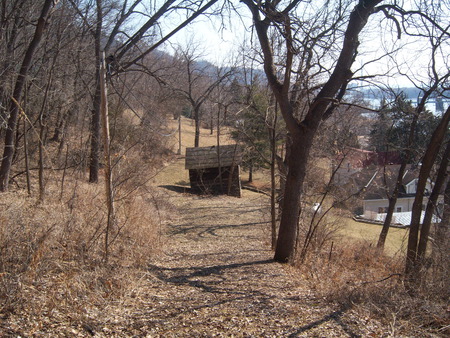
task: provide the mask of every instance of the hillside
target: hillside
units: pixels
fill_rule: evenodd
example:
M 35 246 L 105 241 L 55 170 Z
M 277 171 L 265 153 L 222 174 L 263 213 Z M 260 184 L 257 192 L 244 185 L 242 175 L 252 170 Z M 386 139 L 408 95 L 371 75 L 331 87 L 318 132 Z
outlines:
M 5 336 L 150 337 L 249 336 L 287 337 L 302 336 L 350 337 L 369 336 L 427 335 L 428 331 L 410 323 L 410 318 L 399 313 L 393 322 L 389 316 L 396 309 L 386 303 L 383 309 L 379 308 L 398 287 L 395 276 L 388 277 L 382 284 L 378 284 L 395 266 L 395 261 L 390 259 L 373 261 L 371 251 L 365 244 L 350 244 L 347 240 L 337 239 L 333 253 L 324 258 L 327 264 L 319 263 L 298 268 L 274 263 L 270 246 L 269 213 L 267 196 L 246 190 L 241 198 L 222 196 L 200 196 L 187 193 L 184 188 L 188 185 L 183 155 L 172 157 L 152 175 L 151 183 L 129 207 L 136 219 L 129 215 L 129 224 L 135 224 L 135 230 L 128 232 L 128 242 L 118 244 L 120 251 L 112 250 L 112 262 L 107 266 L 96 265 L 87 254 L 84 261 L 68 255 L 73 251 L 52 248 L 59 245 L 50 239 L 55 235 L 47 228 L 48 233 L 32 256 L 33 263 L 26 270 L 15 276 L 2 276 L 2 291 L 9 290 L 11 301 L 3 305 L 0 326 L 0 335 Z M 193 127 L 190 120 L 183 119 L 183 148 L 193 143 Z M 204 129 L 200 138 L 202 145 L 214 145 L 217 139 Z M 46 205 L 52 209 L 64 207 L 55 201 L 37 208 L 43 214 L 51 215 Z M 80 185 L 77 195 L 92 194 L 93 186 Z M 21 284 L 15 297 L 12 277 Z M 83 203 L 86 215 L 91 214 L 88 200 Z M 172 133 L 170 143 L 177 144 L 176 134 Z M 224 132 L 222 143 L 232 142 Z M 168 121 L 170 128 L 176 128 L 176 121 Z M 387 286 L 386 292 L 380 292 L 380 285 Z M 56 257 L 57 251 L 65 255 Z

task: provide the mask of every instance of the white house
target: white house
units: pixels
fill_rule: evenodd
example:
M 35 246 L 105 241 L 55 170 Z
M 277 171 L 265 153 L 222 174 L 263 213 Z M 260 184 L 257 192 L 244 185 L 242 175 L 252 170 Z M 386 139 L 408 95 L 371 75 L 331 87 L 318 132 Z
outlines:
M 368 168 L 363 169 L 351 176 L 351 183 L 355 189 L 364 190 L 362 204 L 362 217 L 369 220 L 384 221 L 389 203 L 388 198 L 393 192 L 398 175 L 399 165 L 387 165 L 382 167 L 368 169 Z M 411 212 L 416 193 L 418 180 L 418 173 L 419 169 L 408 165 L 402 180 L 402 185 L 399 192 L 393 215 L 392 224 L 410 225 Z M 425 196 L 423 202 L 423 211 L 428 201 L 428 196 L 432 189 L 432 182 L 428 181 L 426 187 Z M 443 195 L 438 198 L 438 206 L 443 204 Z M 439 222 L 438 218 L 434 218 L 434 222 Z

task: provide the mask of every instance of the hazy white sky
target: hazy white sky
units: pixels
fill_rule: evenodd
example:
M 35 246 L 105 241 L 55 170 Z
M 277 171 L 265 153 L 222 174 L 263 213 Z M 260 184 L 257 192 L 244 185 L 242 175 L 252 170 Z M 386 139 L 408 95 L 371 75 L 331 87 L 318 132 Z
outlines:
M 235 14 L 230 18 L 226 18 L 223 26 L 218 17 L 205 18 L 201 17 L 173 37 L 170 41 L 171 45 L 184 45 L 191 43 L 192 41 L 202 47 L 199 53 L 203 55 L 203 58 L 218 65 L 229 63 L 231 58 L 236 55 L 244 39 L 250 39 L 251 33 L 251 21 L 248 9 L 243 4 L 237 4 L 241 19 Z M 430 59 L 425 50 L 427 46 L 423 43 L 419 43 L 403 35 L 401 39 L 397 41 L 396 34 L 382 36 L 382 32 L 386 32 L 386 21 L 380 26 L 381 14 L 377 17 L 372 19 L 371 24 L 365 28 L 361 37 L 361 49 L 354 67 L 355 69 L 368 60 L 373 60 L 384 54 L 386 49 L 390 49 L 394 46 L 401 49 L 395 55 L 395 60 L 400 62 L 402 71 L 414 73 L 417 78 L 427 79 L 426 69 Z M 393 58 L 386 57 L 367 66 L 365 70 L 357 74 L 364 75 L 377 73 L 381 74 L 390 71 L 397 74 Z M 383 83 L 395 86 L 413 86 L 407 78 L 397 75 L 389 77 L 383 77 Z M 170 45 L 165 45 L 169 51 Z
M 241 15 L 240 19 L 234 12 L 230 17 L 221 18 L 217 16 L 205 17 L 200 17 L 170 39 L 170 43 L 174 46 L 178 45 L 183 46 L 192 43 L 202 46 L 198 53 L 204 54 L 204 59 L 215 64 L 220 65 L 230 62 L 230 59 L 236 54 L 245 38 L 250 38 L 250 32 L 252 21 L 249 15 L 248 9 L 241 4 L 237 4 L 236 8 L 240 9 Z M 165 47 L 169 50 L 172 48 L 170 45 Z

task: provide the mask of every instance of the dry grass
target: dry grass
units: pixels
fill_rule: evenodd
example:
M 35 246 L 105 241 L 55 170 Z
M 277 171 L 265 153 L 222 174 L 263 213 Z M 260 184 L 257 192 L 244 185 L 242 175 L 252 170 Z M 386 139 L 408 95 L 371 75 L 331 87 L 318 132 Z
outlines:
M 102 183 L 95 185 L 87 184 L 83 172 L 71 171 L 67 175 L 62 198 L 60 189 L 61 173 L 50 173 L 46 199 L 43 203 L 21 191 L 0 194 L 0 336 L 96 336 L 100 337 L 153 336 L 202 336 L 221 335 L 250 336 L 443 336 L 448 333 L 449 314 L 443 293 L 439 296 L 424 289 L 415 297 L 411 297 L 405 290 L 397 273 L 402 271 L 403 262 L 394 256 L 380 255 L 365 241 L 347 240 L 362 228 L 354 228 L 346 236 L 336 237 L 334 221 L 322 236 L 333 235 L 333 250 L 330 241 L 318 242 L 303 265 L 294 268 L 273 263 L 269 243 L 270 235 L 266 196 L 245 190 L 242 199 L 225 196 L 199 196 L 168 189 L 175 185 L 187 185 L 187 174 L 182 157 L 163 158 L 158 169 L 140 162 L 140 152 L 128 152 L 116 167 L 117 226 L 112 231 L 109 264 L 104 264 L 104 237 L 106 210 Z M 203 129 L 202 145 L 214 145 L 217 140 Z M 445 284 L 445 278 L 432 285 L 441 293 Z M 194 130 L 188 120 L 183 120 L 183 131 Z M 193 133 L 182 138 L 193 143 Z M 176 144 L 175 134 L 165 144 Z M 167 189 L 155 188 L 154 185 L 165 185 Z
M 429 284 L 412 295 L 404 286 L 402 277 L 404 266 L 404 259 L 381 254 L 375 248 L 367 246 L 367 241 L 353 242 L 344 244 L 340 243 L 335 244 L 334 248 L 310 255 L 308 260 L 302 265 L 298 267 L 309 287 L 318 297 L 325 299 L 329 302 L 341 304 L 342 307 L 352 309 L 360 318 L 375 319 L 381 321 L 388 330 L 388 336 L 417 336 L 424 337 L 444 336 L 450 332 L 449 328 L 450 318 L 448 310 L 448 297 L 439 289 L 432 289 L 433 278 L 429 279 Z
M 24 175 L 16 177 L 10 192 L 0 194 L 0 320 L 0 334 L 23 335 L 29 336 L 46 328 L 66 326 L 70 328 L 70 323 L 85 323 L 87 318 L 100 309 L 105 308 L 129 294 L 139 283 L 149 259 L 161 250 L 161 235 L 173 209 L 172 205 L 160 197 L 160 192 L 148 184 L 157 171 L 156 154 L 160 160 L 168 157 L 162 143 L 140 126 L 122 123 L 114 135 L 116 142 L 113 149 L 116 224 L 109 233 L 108 252 L 108 264 L 105 263 L 105 236 L 107 211 L 102 172 L 99 184 L 89 184 L 85 175 L 86 153 L 83 149 L 71 148 L 68 153 L 67 170 L 46 170 L 46 193 L 43 202 L 38 199 L 36 170 L 31 172 L 32 193 L 29 197 L 25 190 L 16 187 L 26 187 Z M 52 166 L 56 166 L 57 144 L 49 143 L 46 149 L 46 156 L 52 156 Z M 70 331 L 61 330 L 61 335 L 73 335 Z M 79 143 L 71 141 L 70 145 L 76 147 Z M 137 143 L 131 135 L 142 142 Z M 50 158 L 45 160 L 50 166 Z
M 48 186 L 48 196 L 42 204 L 35 198 L 20 192 L 12 192 L 0 195 L 1 212 L 0 217 L 0 300 L 0 314 L 7 319 L 12 314 L 20 315 L 24 322 L 10 322 L 10 329 L 20 328 L 29 333 L 40 328 L 42 318 L 52 323 L 70 320 L 81 321 L 92 307 L 106 306 L 110 301 L 120 299 L 133 283 L 133 276 L 146 265 L 148 259 L 159 247 L 160 218 L 167 219 L 166 214 L 169 206 L 155 203 L 158 198 L 155 194 L 148 190 L 146 196 L 135 194 L 117 204 L 117 226 L 111 233 L 109 248 L 109 265 L 104 265 L 104 257 L 105 204 L 101 185 L 92 185 L 76 180 L 67 180 L 65 190 L 61 199 L 57 186 Z

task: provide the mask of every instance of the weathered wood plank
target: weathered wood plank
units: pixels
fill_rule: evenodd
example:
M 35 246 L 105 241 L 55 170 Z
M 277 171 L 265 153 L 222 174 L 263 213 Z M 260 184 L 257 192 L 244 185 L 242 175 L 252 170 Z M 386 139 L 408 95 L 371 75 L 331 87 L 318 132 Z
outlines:
M 207 147 L 187 148 L 186 152 L 185 169 L 193 169 L 214 168 L 219 167 L 219 157 L 220 159 L 220 167 L 231 166 L 235 166 L 241 164 L 242 158 L 240 147 L 237 145 L 223 145 L 225 146 L 215 147 L 217 146 Z

